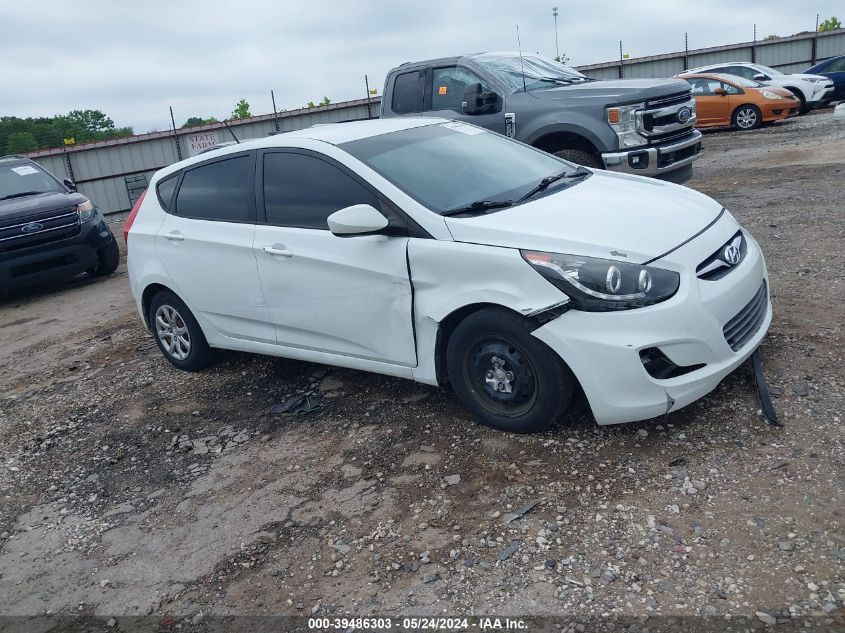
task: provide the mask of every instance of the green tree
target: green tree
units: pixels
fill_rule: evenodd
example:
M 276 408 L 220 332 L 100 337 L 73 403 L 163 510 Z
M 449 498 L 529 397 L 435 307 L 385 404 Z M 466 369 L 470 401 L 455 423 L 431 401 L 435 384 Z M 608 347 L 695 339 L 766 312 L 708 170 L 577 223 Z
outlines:
M 775 40 L 780 38 L 780 36 L 775 34 L 770 34 L 764 38 L 764 41 L 768 41 Z
M 5 153 L 10 154 L 15 154 L 34 150 L 38 148 L 38 142 L 35 137 L 31 132 L 16 132 L 9 135 L 6 145 Z
M 312 108 L 316 107 L 316 105 L 313 101 L 309 101 L 307 104 L 306 108 Z
M 245 98 L 241 98 L 235 106 L 233 110 L 231 115 L 231 119 L 242 119 L 251 117 L 250 107 L 248 103 Z
M 323 96 L 325 97 L 321 100 L 319 105 L 326 106 L 330 104 L 332 102 L 331 101 L 327 96 Z
M 819 32 L 824 32 L 836 30 L 842 28 L 842 24 L 840 20 L 836 17 L 832 16 L 819 24 Z
M 195 117 L 189 117 L 181 127 L 186 127 L 216 123 L 219 121 L 213 117 L 205 118 L 199 117 L 193 116 Z

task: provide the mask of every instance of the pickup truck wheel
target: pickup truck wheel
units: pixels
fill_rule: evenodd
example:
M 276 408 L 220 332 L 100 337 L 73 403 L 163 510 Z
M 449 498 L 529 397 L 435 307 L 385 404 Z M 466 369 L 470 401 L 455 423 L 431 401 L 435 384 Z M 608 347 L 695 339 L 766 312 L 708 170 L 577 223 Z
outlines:
M 745 104 L 737 107 L 732 116 L 732 121 L 733 127 L 743 130 L 748 130 L 758 128 L 762 125 L 762 114 L 758 107 L 751 104 Z
M 98 261 L 97 265 L 87 270 L 88 274 L 93 277 L 105 276 L 114 272 L 118 266 L 120 257 L 119 248 L 116 241 L 113 236 L 111 242 L 99 249 L 97 256 Z
M 554 155 L 571 162 L 588 167 L 597 168 L 604 168 L 598 156 L 591 152 L 581 149 L 563 149 L 552 153 L 555 154 Z
M 574 391 L 574 377 L 559 357 L 541 341 L 531 335 L 532 325 L 523 318 L 505 309 L 489 308 L 471 314 L 456 327 L 449 340 L 446 353 L 447 369 L 454 391 L 465 408 L 481 423 L 503 431 L 517 433 L 531 433 L 543 431 L 558 419 L 569 404 Z
M 213 363 L 213 353 L 196 319 L 183 301 L 170 291 L 160 291 L 151 300 L 148 317 L 157 345 L 165 357 L 176 367 L 185 371 L 198 371 Z

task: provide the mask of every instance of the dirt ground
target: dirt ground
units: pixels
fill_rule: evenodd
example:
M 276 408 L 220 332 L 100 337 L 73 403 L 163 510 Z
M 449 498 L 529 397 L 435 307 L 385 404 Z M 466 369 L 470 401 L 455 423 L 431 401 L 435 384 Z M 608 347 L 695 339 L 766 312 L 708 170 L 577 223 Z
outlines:
M 526 437 L 504 434 L 473 424 L 451 394 L 397 379 L 280 359 L 228 353 L 209 371 L 183 374 L 164 361 L 134 310 L 123 265 L 105 280 L 80 279 L 0 297 L 0 617 L 0 630 L 127 630 L 147 624 L 155 630 L 258 630 L 308 630 L 308 618 L 327 618 L 345 631 L 368 630 L 367 623 L 340 622 L 345 617 L 391 618 L 395 629 L 410 615 L 471 618 L 447 631 L 484 628 L 481 616 L 522 618 L 529 630 L 653 632 L 663 630 L 845 630 L 843 411 L 845 403 L 843 250 L 845 197 L 845 130 L 827 111 L 751 132 L 709 132 L 691 186 L 723 202 L 756 237 L 766 252 L 775 316 L 761 353 L 783 427 L 768 426 L 760 414 L 748 368 L 739 369 L 706 398 L 662 420 L 599 428 L 584 405 L 548 433 Z M 322 406 L 307 416 L 269 415 L 271 405 L 305 392 Z

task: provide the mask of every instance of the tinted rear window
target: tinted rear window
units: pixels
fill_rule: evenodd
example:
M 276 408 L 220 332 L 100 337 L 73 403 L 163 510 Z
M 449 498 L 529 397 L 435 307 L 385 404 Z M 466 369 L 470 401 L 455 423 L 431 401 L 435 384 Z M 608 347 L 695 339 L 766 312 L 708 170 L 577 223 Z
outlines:
M 392 98 L 392 110 L 397 113 L 404 113 L 421 112 L 423 109 L 423 79 L 424 75 L 419 70 L 398 75 L 395 80 Z
M 173 198 L 173 194 L 178 181 L 179 174 L 175 174 L 160 182 L 157 186 L 157 190 L 159 201 L 163 209 L 169 211 Z
M 253 220 L 251 201 L 250 165 L 253 159 L 249 155 L 215 162 L 191 169 L 185 173 L 177 195 L 176 206 L 176 214 L 185 217 L 220 221 L 243 222 Z

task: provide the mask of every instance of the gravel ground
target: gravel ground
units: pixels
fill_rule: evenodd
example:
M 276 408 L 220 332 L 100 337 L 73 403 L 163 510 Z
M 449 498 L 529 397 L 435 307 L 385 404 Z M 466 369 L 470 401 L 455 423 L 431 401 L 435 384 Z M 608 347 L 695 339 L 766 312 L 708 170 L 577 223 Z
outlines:
M 152 624 L 155 630 L 212 630 L 227 623 L 236 629 L 307 630 L 307 618 L 380 617 L 429 616 L 470 617 L 468 628 L 483 628 L 482 616 L 520 616 L 531 630 L 655 632 L 665 630 L 845 630 L 843 416 L 843 209 L 845 205 L 845 126 L 837 126 L 827 111 L 754 131 L 708 133 L 692 186 L 723 202 L 759 240 L 768 258 L 775 315 L 761 353 L 783 427 L 768 426 L 759 412 L 748 368 L 741 368 L 706 398 L 664 419 L 609 428 L 596 426 L 583 401 L 569 418 L 545 434 L 521 437 L 475 426 L 450 393 L 391 378 L 280 359 L 232 354 L 202 374 L 182 374 L 166 363 L 139 322 L 126 287 L 125 265 L 107 281 L 77 280 L 0 299 L 0 563 L 0 629 L 128 630 Z M 305 416 L 270 414 L 270 406 L 298 394 L 308 394 L 321 407 Z

